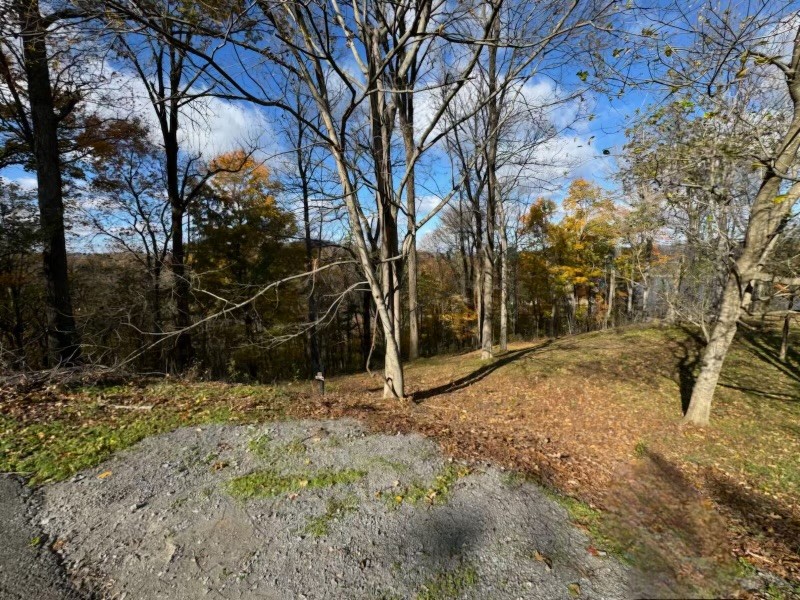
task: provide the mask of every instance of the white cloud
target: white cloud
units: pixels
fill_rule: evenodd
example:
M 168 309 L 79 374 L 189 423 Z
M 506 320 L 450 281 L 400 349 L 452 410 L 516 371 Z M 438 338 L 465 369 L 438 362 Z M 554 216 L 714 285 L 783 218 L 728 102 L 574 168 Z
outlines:
M 209 159 L 216 155 L 243 147 L 247 148 L 258 147 L 265 152 L 278 153 L 277 136 L 261 110 L 253 107 L 224 100 L 211 96 L 196 98 L 182 107 L 179 131 L 179 140 L 182 149 L 189 154 Z M 118 118 L 137 116 L 148 126 L 153 143 L 162 144 L 160 128 L 154 109 L 150 102 L 144 82 L 133 72 L 115 69 L 109 62 L 92 66 L 106 83 L 95 91 L 89 102 L 94 102 L 97 113 Z M 201 90 L 197 89 L 191 91 L 198 94 Z
M 38 185 L 36 178 L 31 176 L 15 176 L 8 177 L 4 176 L 0 176 L 0 180 L 7 184 L 16 184 L 23 190 L 29 191 L 37 189 Z
M 436 195 L 428 194 L 429 195 L 424 195 L 417 198 L 417 202 L 416 211 L 418 218 L 427 214 L 431 211 L 441 202 L 442 198 Z

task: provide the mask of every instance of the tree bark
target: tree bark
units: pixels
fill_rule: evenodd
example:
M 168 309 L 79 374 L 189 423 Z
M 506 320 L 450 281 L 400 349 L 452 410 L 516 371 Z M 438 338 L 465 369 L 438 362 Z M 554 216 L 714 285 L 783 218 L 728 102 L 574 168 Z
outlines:
M 481 358 L 485 360 L 493 357 L 493 315 L 494 263 L 494 232 L 496 225 L 496 210 L 499 200 L 499 190 L 497 174 L 497 159 L 500 113 L 497 96 L 498 83 L 497 68 L 497 45 L 491 44 L 488 49 L 487 91 L 489 98 L 486 103 L 487 117 L 487 138 L 486 153 L 487 187 L 485 232 L 483 248 L 483 309 L 481 331 Z M 500 19 L 494 21 L 492 38 L 499 38 Z
M 784 228 L 793 206 L 800 195 L 800 183 L 795 182 L 784 195 L 780 193 L 785 173 L 790 173 L 797 162 L 797 154 L 800 146 L 800 47 L 800 28 L 795 35 L 791 68 L 786 73 L 786 80 L 794 109 L 791 124 L 780 142 L 773 162 L 766 166 L 762 183 L 751 208 L 742 251 L 729 272 L 721 300 L 717 319 L 702 357 L 700 372 L 694 386 L 684 421 L 702 426 L 708 423 L 714 393 L 727 353 L 735 335 L 743 301 L 751 281 L 761 271 L 771 249 L 773 240 Z
M 604 329 L 608 329 L 609 323 L 610 321 L 613 328 L 613 315 L 616 286 L 616 269 L 612 259 L 610 267 L 609 286 L 607 292 L 607 303 L 606 312 L 604 316 Z
M 362 365 L 366 368 L 369 355 L 372 345 L 372 333 L 371 310 L 372 300 L 370 291 L 364 291 L 362 298 L 362 338 L 361 342 L 362 356 Z
M 411 238 L 406 259 L 406 263 L 408 282 L 409 342 L 408 355 L 409 360 L 416 360 L 419 356 L 419 324 L 417 280 L 418 275 L 416 225 L 415 162 L 414 117 L 414 88 L 417 76 L 415 56 L 406 76 L 398 81 L 398 88 L 404 91 L 398 94 L 398 101 L 399 107 L 398 114 L 400 127 L 404 145 L 406 167 L 407 171 L 405 189 L 408 234 Z M 400 29 L 401 33 L 405 33 L 405 27 L 401 24 Z M 403 51 L 400 56 L 406 56 Z
M 46 285 L 45 291 L 48 350 L 51 366 L 75 364 L 80 358 L 80 345 L 72 308 L 69 283 L 64 220 L 63 187 L 58 139 L 58 120 L 55 108 L 47 51 L 47 30 L 40 13 L 38 0 L 19 0 L 15 5 L 21 27 L 23 59 L 29 97 L 33 152 L 35 159 L 38 201 L 43 250 L 43 268 Z
M 180 191 L 178 167 L 177 116 L 177 105 L 174 116 L 169 117 L 174 123 L 174 128 L 164 137 L 166 158 L 165 165 L 167 181 L 167 194 L 171 209 L 171 233 L 172 247 L 170 267 L 174 278 L 173 286 L 176 307 L 175 326 L 178 332 L 173 349 L 173 361 L 175 370 L 179 373 L 184 371 L 190 365 L 192 358 L 191 334 L 186 330 L 191 323 L 189 300 L 190 292 L 190 284 L 186 274 L 184 239 L 184 229 L 185 205 Z
M 739 285 L 735 275 L 731 273 L 728 277 L 721 299 L 717 321 L 713 329 L 708 343 L 703 352 L 701 369 L 693 387 L 691 398 L 684 420 L 688 422 L 700 425 L 706 425 L 709 420 L 711 406 L 714 392 L 720 376 L 725 357 L 736 333 L 741 301 Z
M 785 362 L 787 357 L 789 347 L 790 325 L 795 298 L 792 294 L 789 299 L 789 303 L 787 312 L 784 318 L 782 333 L 781 346 L 779 354 L 779 359 L 783 362 Z
M 307 272 L 311 273 L 315 267 L 310 204 L 309 165 L 308 156 L 304 154 L 306 143 L 305 139 L 306 127 L 302 120 L 297 119 L 297 138 L 295 142 L 295 152 L 296 164 L 300 181 L 303 211 L 304 240 L 305 248 L 305 267 Z M 309 325 L 306 335 L 309 368 L 309 374 L 311 378 L 324 371 L 322 364 L 316 323 L 318 319 L 318 307 L 316 287 L 316 274 L 310 274 L 307 286 L 307 317 Z M 297 93 L 297 106 L 298 114 L 302 114 L 303 109 L 301 95 Z M 367 322 L 364 327 L 368 327 Z
M 509 285 L 508 278 L 509 274 L 508 263 L 508 238 L 505 215 L 504 203 L 501 198 L 498 205 L 499 215 L 500 239 L 500 286 L 501 290 L 500 307 L 500 330 L 499 347 L 501 352 L 507 351 L 508 347 L 508 289 Z

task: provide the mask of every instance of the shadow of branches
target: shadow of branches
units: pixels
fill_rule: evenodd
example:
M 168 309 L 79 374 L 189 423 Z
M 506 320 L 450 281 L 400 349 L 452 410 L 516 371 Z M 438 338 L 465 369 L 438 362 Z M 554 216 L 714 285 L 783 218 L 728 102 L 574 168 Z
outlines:
M 544 343 L 534 347 L 508 352 L 491 362 L 462 377 L 448 383 L 433 387 L 426 390 L 417 391 L 413 393 L 413 402 L 418 403 L 436 396 L 460 390 L 468 387 L 477 383 L 499 369 L 511 363 L 529 355 L 536 353 L 546 348 L 553 343 L 553 340 L 549 340 Z

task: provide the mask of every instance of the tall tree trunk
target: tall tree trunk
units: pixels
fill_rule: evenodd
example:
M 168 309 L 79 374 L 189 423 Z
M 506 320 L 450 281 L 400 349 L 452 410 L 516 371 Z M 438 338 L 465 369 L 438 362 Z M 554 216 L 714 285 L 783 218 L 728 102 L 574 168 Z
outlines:
M 773 240 L 783 229 L 794 205 L 800 195 L 800 182 L 794 182 L 784 195 L 780 193 L 784 179 L 783 174 L 792 172 L 797 160 L 797 154 L 800 146 L 800 59 L 800 28 L 794 39 L 792 64 L 786 78 L 794 108 L 792 121 L 780 144 L 773 163 L 766 167 L 762 183 L 751 208 L 742 251 L 729 272 L 721 300 L 717 318 L 702 357 L 701 369 L 691 395 L 690 403 L 684 418 L 686 422 L 701 425 L 708 423 L 714 393 L 727 353 L 736 333 L 737 324 L 750 281 L 761 271 L 771 249 Z
M 500 286 L 501 290 L 500 307 L 500 332 L 499 345 L 501 353 L 507 351 L 508 345 L 508 289 L 509 285 L 508 278 L 509 274 L 508 263 L 508 238 L 505 215 L 504 203 L 501 198 L 498 204 L 500 235 Z
M 740 312 L 741 292 L 738 281 L 732 272 L 728 277 L 721 299 L 717 321 L 713 328 L 709 341 L 703 352 L 700 372 L 695 382 L 688 408 L 685 415 L 685 421 L 701 425 L 707 424 L 709 420 L 711 404 L 726 355 L 735 335 Z
M 481 318 L 481 358 L 485 360 L 493 357 L 493 298 L 494 278 L 493 241 L 487 237 L 484 241 L 484 250 L 482 260 L 482 270 L 483 278 L 481 288 L 482 295 L 481 300 L 482 313 Z M 491 231 L 487 221 L 486 231 L 488 235 Z
M 310 275 L 307 291 L 308 295 L 308 317 L 309 327 L 306 333 L 310 371 L 312 377 L 323 370 L 321 362 L 318 334 L 316 323 L 318 319 L 318 312 L 316 286 L 316 275 Z M 305 241 L 306 261 L 306 271 L 310 272 L 314 270 L 316 266 L 314 259 L 311 232 L 311 227 L 307 183 L 303 176 L 303 210 Z
M 185 205 L 180 191 L 179 176 L 177 130 L 177 105 L 173 118 L 175 126 L 165 138 L 167 194 L 171 209 L 171 239 L 172 247 L 170 267 L 174 278 L 173 290 L 176 308 L 174 321 L 177 334 L 173 348 L 173 362 L 175 370 L 179 373 L 184 371 L 190 365 L 192 358 L 192 350 L 191 335 L 187 330 L 191 323 L 190 308 L 190 284 L 187 276 L 185 260 L 184 231 Z
M 361 342 L 362 358 L 362 366 L 366 367 L 369 355 L 372 345 L 372 332 L 371 311 L 372 299 L 370 291 L 364 291 L 362 298 L 362 338 Z
M 475 231 L 475 246 L 473 272 L 474 279 L 473 292 L 475 298 L 474 302 L 477 318 L 476 336 L 477 346 L 482 348 L 482 328 L 485 308 L 483 303 L 484 297 L 483 293 L 484 283 L 484 241 L 483 220 L 480 207 L 478 204 L 474 205 Z
M 498 85 L 497 62 L 497 46 L 491 43 L 488 48 L 487 91 L 489 95 L 486 106 L 487 114 L 487 133 L 486 160 L 487 182 L 486 213 L 483 260 L 483 311 L 481 329 L 481 359 L 490 359 L 493 355 L 493 315 L 494 263 L 494 232 L 496 225 L 496 211 L 499 201 L 499 188 L 497 174 L 497 158 L 500 116 L 499 102 L 497 96 Z M 494 21 L 492 38 L 498 39 L 500 31 L 500 19 Z
M 466 225 L 461 205 L 459 202 L 459 228 L 458 232 L 459 248 L 462 270 L 462 296 L 464 304 L 469 308 L 475 308 L 474 284 L 472 270 L 472 256 L 468 255 L 465 237 L 465 230 Z
M 795 298 L 794 294 L 792 294 L 789 299 L 788 309 L 784 319 L 782 331 L 782 337 L 779 358 L 782 362 L 785 362 L 787 357 L 789 347 L 790 325 Z
M 626 281 L 626 289 L 627 293 L 626 304 L 626 315 L 629 321 L 631 317 L 633 312 L 634 298 L 634 290 L 633 283 L 631 279 Z
M 642 288 L 641 313 L 644 321 L 648 320 L 649 313 L 650 278 L 650 274 L 653 260 L 653 239 L 648 239 L 646 243 L 645 264 L 642 275 Z
M 406 206 L 408 229 L 408 233 L 411 237 L 411 241 L 406 258 L 408 282 L 409 338 L 408 358 L 413 361 L 419 357 L 419 325 L 417 281 L 418 272 L 417 257 L 416 215 L 415 172 L 414 113 L 414 102 L 413 87 L 416 76 L 416 68 L 409 69 L 409 76 L 405 82 L 400 82 L 407 89 L 400 95 L 399 120 L 404 146 L 407 172 L 406 189 Z
M 296 164 L 300 178 L 302 200 L 305 250 L 305 267 L 307 272 L 311 273 L 316 267 L 314 259 L 310 208 L 309 169 L 308 158 L 305 154 L 305 136 L 306 124 L 298 118 L 297 123 L 297 135 L 295 152 Z M 306 337 L 308 352 L 308 361 L 311 378 L 323 371 L 316 323 L 318 319 L 318 308 L 316 286 L 316 274 L 311 274 L 307 286 L 307 318 L 310 326 L 306 332 Z M 301 96 L 298 92 L 297 97 L 298 104 L 297 108 L 298 114 L 302 114 L 303 109 Z
M 613 328 L 613 315 L 616 286 L 616 269 L 612 259 L 610 267 L 609 285 L 607 293 L 607 303 L 606 312 L 604 318 L 604 329 L 608 329 L 609 323 L 610 321 Z
M 58 122 L 51 83 L 47 51 L 47 30 L 40 13 L 38 0 L 19 0 L 15 5 L 21 27 L 23 61 L 26 74 L 37 181 L 37 192 L 42 238 L 43 269 L 46 285 L 45 293 L 49 360 L 52 366 L 75 364 L 80 358 L 80 343 L 75 324 L 70 294 L 64 220 L 63 187 L 58 140 Z

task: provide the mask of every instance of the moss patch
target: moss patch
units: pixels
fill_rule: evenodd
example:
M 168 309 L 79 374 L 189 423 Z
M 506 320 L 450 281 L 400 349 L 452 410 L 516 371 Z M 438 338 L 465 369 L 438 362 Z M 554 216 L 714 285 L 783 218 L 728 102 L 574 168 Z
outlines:
M 268 434 L 264 434 L 252 439 L 248 444 L 248 450 L 263 460 L 270 462 L 276 462 L 285 457 L 290 456 L 299 456 L 304 454 L 308 450 L 302 440 L 298 439 L 282 444 L 276 444 Z
M 437 574 L 423 584 L 416 596 L 416 600 L 454 600 L 458 598 L 469 589 L 475 586 L 478 582 L 478 574 L 474 567 L 467 565 L 462 565 L 452 570 L 443 572 Z
M 415 482 L 395 490 L 390 490 L 382 493 L 382 496 L 390 507 L 395 508 L 405 503 L 415 505 L 423 501 L 432 504 L 442 504 L 446 502 L 453 486 L 458 480 L 471 472 L 465 465 L 447 464 L 431 483 L 425 484 Z
M 93 467 L 106 460 L 114 453 L 129 447 L 149 436 L 166 433 L 181 427 L 217 423 L 249 423 L 282 418 L 288 395 L 270 387 L 235 386 L 213 383 L 162 382 L 140 385 L 95 386 L 58 392 L 42 392 L 16 397 L 0 406 L 0 472 L 13 472 L 28 476 L 31 485 L 66 479 L 80 470 Z M 56 394 L 45 397 L 45 393 Z
M 338 471 L 330 470 L 324 470 L 313 473 L 305 473 L 283 474 L 275 470 L 268 469 L 254 472 L 244 476 L 236 478 L 228 483 L 228 492 L 235 497 L 246 499 L 251 498 L 268 498 L 290 493 L 296 493 L 306 489 L 324 488 L 336 485 L 352 484 L 365 476 L 366 472 L 361 470 L 347 469 Z
M 356 496 L 351 494 L 343 498 L 329 498 L 325 513 L 310 520 L 305 529 L 305 533 L 318 537 L 322 537 L 328 534 L 331 523 L 341 519 L 348 514 L 357 510 L 358 504 L 358 500 Z

